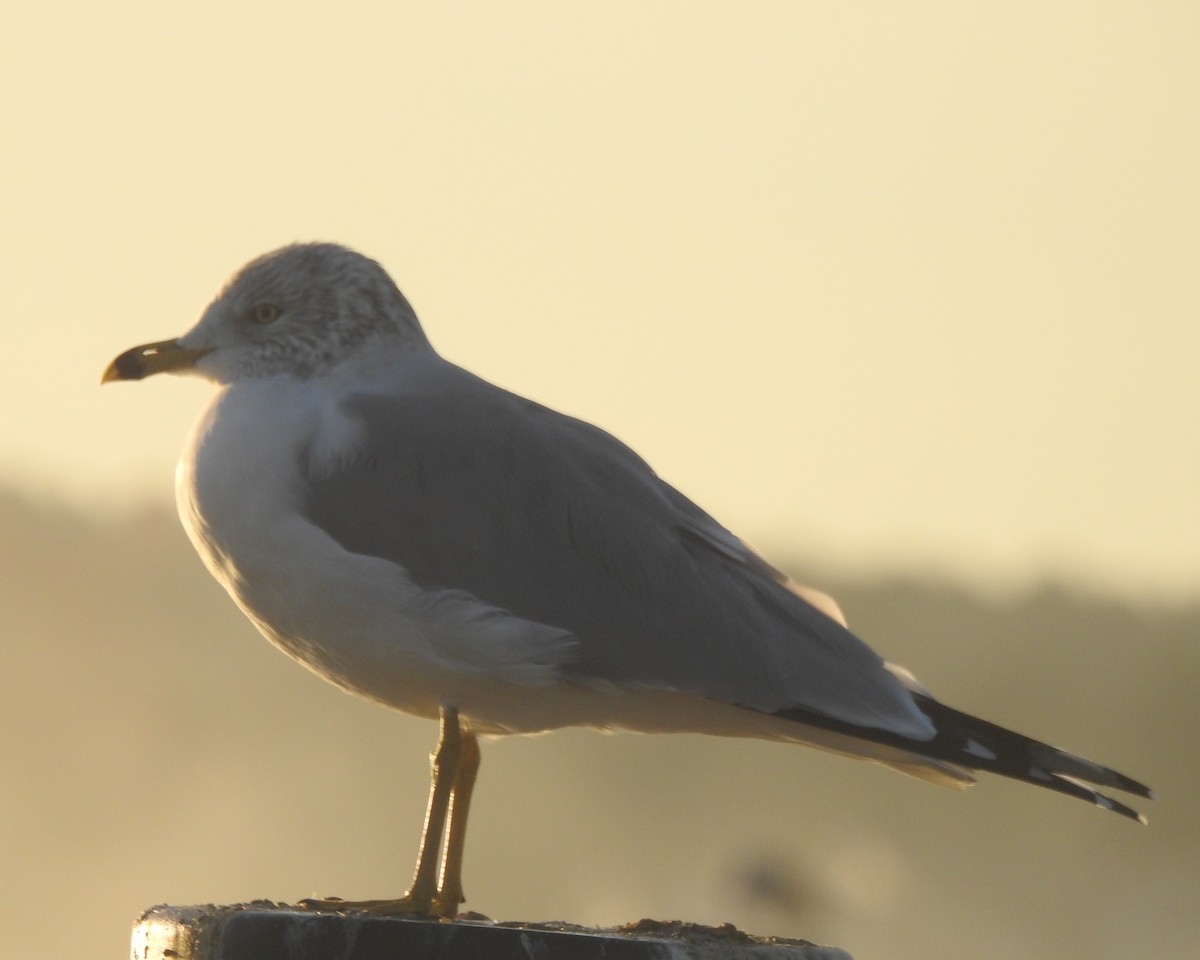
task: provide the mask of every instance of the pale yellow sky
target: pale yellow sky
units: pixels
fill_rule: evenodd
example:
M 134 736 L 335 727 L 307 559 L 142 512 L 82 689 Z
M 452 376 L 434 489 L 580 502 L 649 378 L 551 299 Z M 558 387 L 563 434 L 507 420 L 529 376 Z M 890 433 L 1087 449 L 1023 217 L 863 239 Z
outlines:
M 294 239 L 337 239 L 382 260 L 406 291 L 442 353 L 494 381 L 610 428 L 729 527 L 775 554 L 806 555 L 846 566 L 946 571 L 975 584 L 1011 585 L 1051 571 L 1138 597 L 1200 594 L 1200 285 L 1200 7 L 1192 3 L 771 3 L 305 3 L 18 3 L 7 8 L 0 46 L 5 144 L 0 154 L 7 374 L 0 385 L 0 482 L 106 508 L 170 497 L 174 456 L 207 388 L 176 380 L 98 389 L 101 367 L 122 348 L 186 330 L 223 279 L 247 258 Z

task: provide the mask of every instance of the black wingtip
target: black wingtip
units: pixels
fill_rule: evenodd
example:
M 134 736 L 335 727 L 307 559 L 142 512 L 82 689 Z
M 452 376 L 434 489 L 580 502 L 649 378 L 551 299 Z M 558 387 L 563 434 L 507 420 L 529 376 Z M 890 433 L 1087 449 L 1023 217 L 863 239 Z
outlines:
M 1108 768 L 1101 768 L 1106 775 L 1102 780 L 1098 780 L 1102 785 L 1112 787 L 1146 799 L 1155 800 L 1154 791 L 1145 784 Z M 1065 755 L 1065 751 L 1059 752 Z
M 1143 825 L 1148 825 L 1148 820 L 1142 813 L 1108 796 L 1084 787 L 1081 790 L 1092 794 L 1092 800 L 1095 805 L 1105 810 L 1109 810 Z
M 1046 788 L 1087 801 L 1097 806 L 1143 824 L 1148 822 L 1138 811 L 1096 790 L 1093 786 L 1115 789 L 1152 800 L 1155 794 L 1147 785 L 1103 765 L 946 706 L 923 693 L 913 693 L 914 702 L 934 725 L 937 734 L 929 741 L 918 741 L 884 730 L 861 727 L 832 719 L 801 708 L 792 708 L 777 714 L 786 718 L 904 749 L 916 754 L 971 770 L 983 770 Z

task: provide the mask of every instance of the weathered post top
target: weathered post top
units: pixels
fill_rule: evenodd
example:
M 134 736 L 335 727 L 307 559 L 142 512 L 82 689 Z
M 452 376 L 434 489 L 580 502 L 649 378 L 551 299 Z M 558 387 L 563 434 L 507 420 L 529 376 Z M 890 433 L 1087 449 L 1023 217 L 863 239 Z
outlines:
M 317 912 L 263 901 L 231 906 L 153 906 L 134 924 L 132 960 L 736 960 L 853 960 L 845 951 L 804 941 L 753 937 L 727 925 L 717 928 L 674 922 L 643 921 L 614 929 L 584 928 L 563 923 L 502 924 L 483 919 L 444 920 Z

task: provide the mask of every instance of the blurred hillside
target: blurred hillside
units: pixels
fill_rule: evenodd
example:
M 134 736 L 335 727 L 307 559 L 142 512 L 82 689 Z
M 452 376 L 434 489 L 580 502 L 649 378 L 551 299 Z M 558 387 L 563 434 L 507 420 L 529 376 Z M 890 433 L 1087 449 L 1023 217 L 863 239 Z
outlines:
M 837 595 L 857 631 L 950 703 L 1116 766 L 1156 787 L 1162 800 L 1143 806 L 1152 823 L 1145 829 L 1066 798 L 991 777 L 966 794 L 940 790 L 876 767 L 786 746 L 690 737 L 604 736 L 581 730 L 487 744 L 466 862 L 469 907 L 497 918 L 612 923 L 648 916 L 738 925 L 757 933 L 802 936 L 843 946 L 861 958 L 1022 957 L 1090 958 L 1200 956 L 1195 903 L 1200 884 L 1200 734 L 1195 715 L 1200 676 L 1200 603 L 1168 609 L 1081 594 L 1056 584 L 1001 601 L 937 582 L 832 582 L 813 567 L 793 562 L 793 572 Z M 0 956 L 127 956 L 128 925 L 141 908 L 154 903 L 397 895 L 408 880 L 425 798 L 426 762 L 435 727 L 348 697 L 303 671 L 263 642 L 205 573 L 171 514 L 159 510 L 104 524 L 9 496 L 0 498 L 0 616 L 4 625 L 2 838 L 4 899 L 12 919 L 0 931 Z

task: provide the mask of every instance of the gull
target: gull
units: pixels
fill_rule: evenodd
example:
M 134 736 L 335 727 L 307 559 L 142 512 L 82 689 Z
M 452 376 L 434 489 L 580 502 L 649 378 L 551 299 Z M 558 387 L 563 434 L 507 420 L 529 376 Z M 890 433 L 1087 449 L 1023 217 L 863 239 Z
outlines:
M 310 908 L 453 917 L 464 900 L 461 873 L 468 807 L 480 757 L 478 737 L 539 732 L 569 726 L 649 732 L 690 732 L 796 743 L 883 764 L 924 780 L 960 788 L 974 782 L 973 770 L 989 771 L 1073 796 L 1145 823 L 1139 813 L 1086 784 L 1152 797 L 1148 787 L 1111 769 L 946 706 L 901 668 L 884 660 L 848 629 L 838 605 L 824 593 L 794 583 L 604 431 L 495 386 L 442 358 L 431 345 L 409 303 L 379 263 L 341 245 L 312 243 L 289 245 L 251 261 L 233 276 L 186 335 L 129 349 L 110 364 L 101 381 L 134 380 L 165 372 L 206 377 L 217 389 L 186 441 L 175 479 L 181 523 L 210 572 L 265 637 L 312 671 L 347 691 L 416 716 L 440 720 L 426 817 L 411 887 L 397 900 L 305 901 Z

